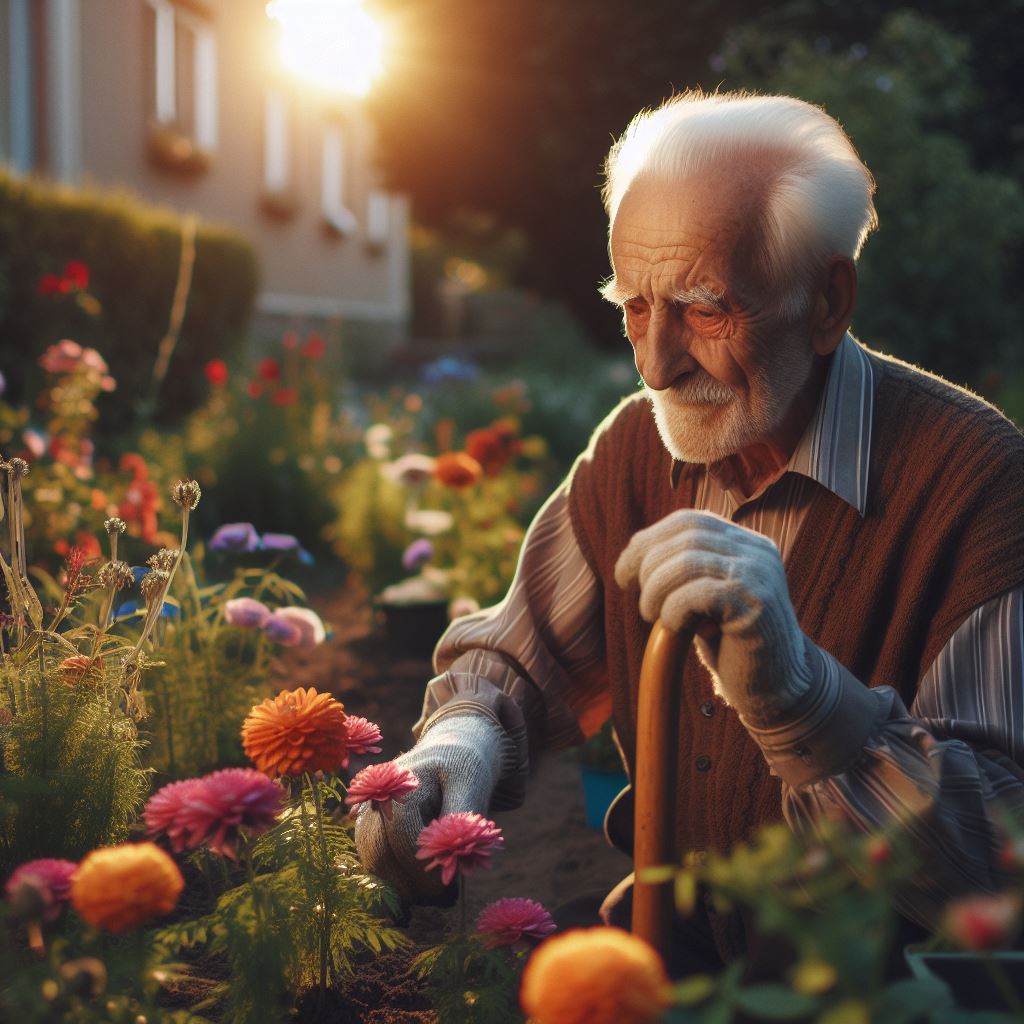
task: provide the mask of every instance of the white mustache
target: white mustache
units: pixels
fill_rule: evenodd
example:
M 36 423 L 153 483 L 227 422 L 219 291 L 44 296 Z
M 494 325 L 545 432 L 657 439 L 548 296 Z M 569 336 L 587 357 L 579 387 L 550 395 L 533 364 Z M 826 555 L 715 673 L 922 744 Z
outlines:
M 736 397 L 733 391 L 703 371 L 696 371 L 680 382 L 662 390 L 646 389 L 651 396 L 671 404 L 724 406 L 733 401 Z

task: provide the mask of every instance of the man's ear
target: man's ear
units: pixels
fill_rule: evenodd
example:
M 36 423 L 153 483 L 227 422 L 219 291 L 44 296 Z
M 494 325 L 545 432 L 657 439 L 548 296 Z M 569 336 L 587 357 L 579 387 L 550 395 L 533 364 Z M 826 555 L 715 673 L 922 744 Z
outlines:
M 812 324 L 812 343 L 815 352 L 820 355 L 829 355 L 836 349 L 847 330 L 851 321 L 857 293 L 857 272 L 854 262 L 846 256 L 835 256 L 829 263 L 820 288 L 816 294 Z

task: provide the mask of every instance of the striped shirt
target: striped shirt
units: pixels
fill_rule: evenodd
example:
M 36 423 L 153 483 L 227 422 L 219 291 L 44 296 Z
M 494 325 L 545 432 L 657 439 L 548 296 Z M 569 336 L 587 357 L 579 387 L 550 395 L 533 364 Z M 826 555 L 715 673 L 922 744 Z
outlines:
M 886 688 L 887 712 L 872 723 L 800 723 L 799 741 L 846 748 L 841 737 L 866 731 L 868 738 L 842 770 L 802 786 L 783 781 L 783 812 L 793 829 L 807 832 L 818 819 L 841 819 L 867 832 L 905 821 L 929 858 L 900 903 L 904 912 L 927 924 L 951 896 L 970 889 L 995 890 L 1001 882 L 997 856 L 1005 840 L 997 822 L 1006 805 L 1024 805 L 1024 593 L 1016 589 L 976 609 L 957 630 L 921 680 L 909 712 L 896 693 Z M 442 705 L 482 695 L 512 702 L 522 713 L 525 726 L 514 738 L 520 748 L 496 793 L 496 803 L 513 804 L 524 786 L 529 753 L 526 735 L 544 737 L 533 746 L 554 749 L 580 742 L 600 725 L 606 708 L 601 585 L 581 553 L 569 519 L 566 483 L 545 504 L 527 532 L 513 584 L 502 603 L 452 622 L 434 654 L 438 676 L 429 682 L 416 736 Z M 863 515 L 867 507 L 874 386 L 871 364 L 855 340 L 847 334 L 835 353 L 817 409 L 782 476 L 748 499 L 723 488 L 703 465 L 674 463 L 674 482 L 686 475 L 696 480 L 694 508 L 717 513 L 774 540 L 785 563 L 794 549 L 815 488 L 824 486 Z M 843 670 L 826 654 L 822 686 L 838 688 Z M 789 729 L 786 742 L 792 745 L 798 737 Z

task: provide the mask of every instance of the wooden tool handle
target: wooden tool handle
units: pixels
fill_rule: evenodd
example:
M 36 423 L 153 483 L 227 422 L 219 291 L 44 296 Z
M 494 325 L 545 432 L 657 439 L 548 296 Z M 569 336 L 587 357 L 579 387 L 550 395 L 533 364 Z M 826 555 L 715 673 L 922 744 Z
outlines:
M 634 787 L 635 807 L 634 830 L 634 880 L 632 911 L 632 932 L 650 943 L 666 959 L 668 955 L 672 920 L 674 913 L 672 881 L 652 884 L 639 878 L 644 868 L 678 863 L 678 853 L 675 848 L 675 793 L 682 666 L 692 641 L 692 633 L 669 631 L 659 619 L 653 627 L 645 650 L 639 682 Z

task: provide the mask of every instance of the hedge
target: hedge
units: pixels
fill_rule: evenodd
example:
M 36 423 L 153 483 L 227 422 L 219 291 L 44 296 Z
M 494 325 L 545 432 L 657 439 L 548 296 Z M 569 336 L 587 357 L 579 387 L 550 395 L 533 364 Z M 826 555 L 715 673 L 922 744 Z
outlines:
M 242 345 L 260 281 L 256 251 L 243 236 L 231 230 L 201 223 L 197 226 L 192 285 L 181 334 L 155 405 L 147 405 L 159 343 L 167 330 L 180 262 L 182 219 L 171 211 L 146 206 L 128 194 L 72 189 L 0 172 L 0 369 L 8 383 L 7 399 L 16 401 L 31 396 L 39 382 L 38 357 L 47 346 L 65 336 L 94 347 L 106 358 L 119 387 L 103 400 L 101 428 L 122 428 L 140 417 L 173 420 L 199 405 L 208 388 L 199 368 L 212 358 L 228 358 Z M 39 285 L 45 274 L 61 274 L 67 261 L 82 260 L 90 269 L 89 292 L 101 306 L 90 313 L 72 296 L 40 294 Z

